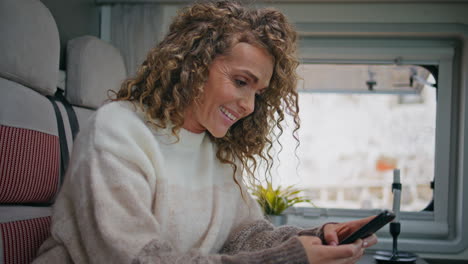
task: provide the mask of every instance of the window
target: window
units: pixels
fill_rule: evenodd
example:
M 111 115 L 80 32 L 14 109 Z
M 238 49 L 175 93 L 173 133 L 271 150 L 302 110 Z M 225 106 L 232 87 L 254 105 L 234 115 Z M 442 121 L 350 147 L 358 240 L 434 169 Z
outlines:
M 301 126 L 299 133 L 301 143 L 297 152 L 300 161 L 297 165 L 299 177 L 289 176 L 282 180 L 287 184 L 295 184 L 304 189 L 316 206 L 324 208 L 369 209 L 392 208 L 391 184 L 393 177 L 393 169 L 397 168 L 401 169 L 404 188 L 401 209 L 407 211 L 421 211 L 431 203 L 432 197 L 431 183 L 434 175 L 436 100 L 435 80 L 428 69 L 415 65 L 368 65 L 346 64 L 302 64 L 297 71 L 303 80 L 299 85 L 299 95 Z M 281 157 L 282 165 L 278 175 L 285 175 L 289 171 L 294 171 L 295 155 L 288 154 Z M 294 144 L 286 144 L 287 151 L 294 153 Z
M 413 112 L 405 117 L 409 120 L 427 119 L 420 125 L 408 126 L 400 131 L 393 131 L 403 144 L 416 140 L 426 144 L 413 145 L 406 157 L 396 158 L 390 149 L 399 147 L 386 145 L 383 149 L 389 149 L 388 153 L 374 153 L 361 146 L 361 157 L 354 153 L 328 154 L 323 150 L 334 143 L 337 150 L 347 144 L 335 131 L 334 136 L 327 139 L 329 144 L 313 139 L 308 147 L 308 139 L 301 138 L 300 156 L 310 148 L 320 148 L 318 153 L 333 163 L 325 165 L 318 163 L 316 159 L 284 162 L 280 154 L 281 165 L 276 170 L 280 184 L 301 183 L 328 180 L 311 178 L 302 167 L 326 168 L 324 174 L 346 174 L 340 185 L 330 186 L 330 191 L 319 193 L 311 191 L 312 199 L 329 198 L 342 203 L 318 205 L 318 208 L 302 207 L 290 211 L 288 223 L 306 227 L 330 221 L 345 221 L 375 213 L 379 207 L 391 208 L 391 200 L 384 196 L 392 196 L 380 186 L 371 186 L 366 191 L 370 201 L 360 200 L 353 204 L 346 204 L 347 200 L 363 194 L 358 184 L 353 184 L 353 180 L 359 180 L 359 170 L 374 170 L 369 175 L 381 173 L 378 185 L 383 178 L 387 186 L 391 185 L 391 174 L 388 170 L 395 166 L 406 166 L 409 170 L 417 168 L 411 156 L 421 153 L 421 166 L 416 169 L 421 178 L 403 184 L 415 193 L 418 202 L 405 208 L 402 217 L 401 247 L 414 252 L 455 252 L 467 246 L 455 238 L 460 234 L 461 222 L 457 222 L 461 213 L 460 208 L 455 208 L 458 194 L 459 168 L 459 133 L 463 126 L 459 120 L 460 107 L 459 90 L 453 83 L 455 74 L 454 70 L 457 42 L 449 40 L 372 39 L 340 38 L 326 39 L 305 37 L 301 41 L 300 47 L 303 70 L 308 68 L 323 80 L 308 78 L 317 82 L 317 91 L 307 91 L 307 77 L 301 85 L 305 88 L 300 94 L 300 100 L 312 100 L 301 108 L 302 123 L 313 114 L 309 107 L 313 104 L 330 104 L 311 125 L 304 125 L 303 129 L 309 126 L 325 135 L 327 131 L 334 130 L 354 134 L 354 141 L 364 141 L 366 146 L 373 144 L 370 132 L 361 137 L 362 131 L 348 132 L 360 117 L 351 117 L 350 109 L 341 109 L 359 101 L 366 103 L 366 109 L 359 110 L 369 116 L 378 116 L 379 109 L 369 112 L 368 107 L 380 108 L 382 104 L 391 104 L 394 110 Z M 374 133 L 388 133 L 392 128 L 391 123 L 406 123 L 397 115 L 381 120 L 381 130 L 377 130 L 369 124 Z M 341 78 L 332 85 L 325 80 L 327 73 L 317 71 L 325 71 L 326 67 L 335 68 L 335 72 L 327 74 L 333 76 L 350 74 L 358 83 L 347 82 L 348 78 Z M 382 238 L 378 248 L 390 248 L 390 241 L 387 229 L 378 234 Z M 335 110 L 335 116 L 347 116 L 336 120 L 327 120 L 324 112 Z M 333 188 L 340 186 L 347 189 L 351 185 L 357 189 L 344 192 Z M 285 180 L 284 175 L 295 176 L 291 172 L 297 171 L 299 176 L 292 180 Z M 422 211 L 433 197 L 432 211 Z M 415 110 L 425 104 L 431 104 L 432 110 Z M 283 148 L 296 143 L 282 141 Z M 289 151 L 284 149 L 282 154 L 295 157 Z M 431 180 L 435 186 L 433 194 L 430 188 Z M 400 146 L 398 151 L 404 154 L 404 146 Z M 409 135 L 414 129 L 419 130 L 415 135 Z M 342 164 L 341 172 L 334 163 Z M 378 86 L 386 82 L 395 84 Z M 403 196 L 411 192 L 404 189 Z M 281 166 L 288 166 L 285 173 Z M 415 81 L 422 85 L 418 89 Z M 402 179 L 406 176 L 402 170 Z

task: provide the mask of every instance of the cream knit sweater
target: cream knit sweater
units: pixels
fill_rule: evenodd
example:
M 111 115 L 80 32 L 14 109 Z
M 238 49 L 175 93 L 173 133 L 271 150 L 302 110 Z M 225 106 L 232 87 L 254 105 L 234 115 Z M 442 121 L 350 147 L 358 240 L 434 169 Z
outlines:
M 216 157 L 216 147 L 205 133 L 197 135 L 181 128 L 179 141 L 166 130 L 153 130 L 145 123 L 143 113 L 128 102 L 112 102 L 99 109 L 80 133 L 75 143 L 71 160 L 64 183 L 53 209 L 51 236 L 40 248 L 38 257 L 34 263 L 307 263 L 305 251 L 296 236 L 299 230 L 292 227 L 275 228 L 264 219 L 256 202 L 246 193 L 244 201 L 238 187 L 232 179 L 232 167 L 220 163 Z

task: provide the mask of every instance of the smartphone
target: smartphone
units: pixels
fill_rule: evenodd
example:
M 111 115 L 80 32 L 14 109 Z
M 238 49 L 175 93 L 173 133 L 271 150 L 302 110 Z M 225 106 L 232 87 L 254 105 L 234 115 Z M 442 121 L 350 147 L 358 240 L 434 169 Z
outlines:
M 339 243 L 340 245 L 353 243 L 355 241 L 360 238 L 364 238 L 371 235 L 390 222 L 395 218 L 395 214 L 390 211 L 386 210 L 382 212 L 369 222 L 353 233 L 344 239 Z

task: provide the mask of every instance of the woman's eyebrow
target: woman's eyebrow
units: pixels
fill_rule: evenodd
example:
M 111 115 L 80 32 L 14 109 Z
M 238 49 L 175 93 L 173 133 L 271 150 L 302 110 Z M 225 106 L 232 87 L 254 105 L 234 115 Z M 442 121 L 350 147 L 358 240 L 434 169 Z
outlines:
M 240 71 L 247 75 L 252 79 L 253 79 L 254 83 L 258 83 L 259 79 L 257 76 L 250 71 L 245 69 L 244 69 L 240 70 Z M 266 86 L 261 89 L 264 89 L 268 88 L 268 83 Z
M 257 83 L 259 79 L 258 77 L 248 70 L 240 70 L 247 75 L 252 79 L 253 79 L 254 83 Z

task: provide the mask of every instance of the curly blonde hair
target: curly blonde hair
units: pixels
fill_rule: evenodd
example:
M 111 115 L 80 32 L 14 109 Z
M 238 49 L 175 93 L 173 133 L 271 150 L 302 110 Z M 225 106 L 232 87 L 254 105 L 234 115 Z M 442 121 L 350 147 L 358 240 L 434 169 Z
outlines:
M 220 1 L 216 2 L 197 3 L 181 10 L 175 18 L 165 38 L 153 49 L 149 52 L 145 61 L 139 68 L 135 77 L 127 79 L 116 94 L 114 101 L 126 100 L 133 101 L 146 110 L 146 118 L 150 124 L 156 128 L 166 128 L 169 124 L 173 125 L 172 132 L 176 137 L 184 122 L 184 113 L 188 106 L 200 99 L 209 74 L 209 67 L 215 57 L 225 54 L 237 43 L 244 42 L 263 48 L 274 58 L 273 74 L 268 88 L 260 95 L 256 95 L 254 113 L 234 123 L 223 138 L 216 138 L 210 135 L 211 139 L 217 146 L 217 158 L 223 163 L 230 164 L 234 168 L 233 180 L 238 184 L 236 177 L 237 165 L 241 165 L 241 170 L 256 180 L 254 173 L 258 169 L 257 157 L 266 162 L 267 171 L 271 170 L 273 162 L 273 144 L 283 132 L 282 122 L 286 112 L 293 117 L 295 128 L 293 134 L 297 141 L 296 132 L 299 128 L 297 82 L 296 68 L 299 64 L 296 57 L 296 44 L 297 34 L 284 15 L 275 9 L 268 8 L 250 10 L 233 1 Z

